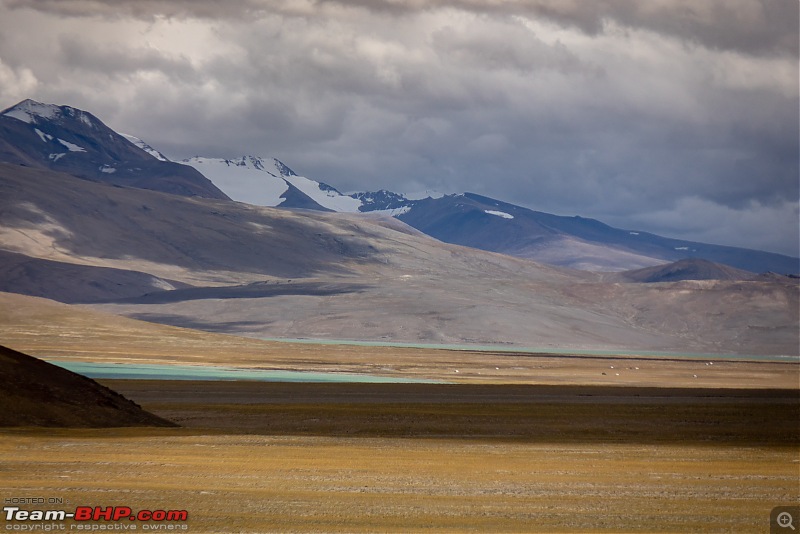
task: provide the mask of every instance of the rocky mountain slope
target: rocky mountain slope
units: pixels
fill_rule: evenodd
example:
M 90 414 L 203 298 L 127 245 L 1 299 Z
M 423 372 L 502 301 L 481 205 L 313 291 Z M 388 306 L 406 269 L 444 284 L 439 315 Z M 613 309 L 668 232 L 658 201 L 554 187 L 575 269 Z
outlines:
M 137 147 L 131 141 L 109 128 L 91 113 L 66 106 L 59 106 L 26 100 L 0 112 L 0 161 L 37 168 L 60 171 L 88 180 L 128 187 L 142 188 L 188 196 L 223 199 L 228 197 L 205 177 L 190 167 L 159 159 Z
M 466 193 L 462 195 L 450 195 L 436 199 L 430 198 L 409 203 L 397 218 L 427 234 L 443 241 L 589 271 L 620 271 L 647 267 L 685 259 L 703 259 L 758 273 L 770 271 L 786 274 L 797 274 L 800 267 L 800 260 L 774 253 L 666 238 L 646 232 L 616 229 L 591 218 L 559 216 L 532 210 L 479 195 Z

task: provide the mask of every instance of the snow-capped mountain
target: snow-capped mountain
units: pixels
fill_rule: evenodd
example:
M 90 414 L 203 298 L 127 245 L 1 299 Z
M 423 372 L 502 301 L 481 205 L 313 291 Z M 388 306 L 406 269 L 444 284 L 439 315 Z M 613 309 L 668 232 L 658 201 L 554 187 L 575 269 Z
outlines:
M 170 161 L 160 152 L 137 137 L 119 135 L 90 113 L 67 106 L 59 106 L 27 100 L 0 112 L 0 161 L 63 172 L 89 180 L 183 195 L 236 200 L 255 205 L 352 213 L 369 212 L 393 216 L 418 230 L 442 241 L 584 270 L 615 271 L 641 268 L 691 258 L 701 258 L 754 272 L 799 273 L 798 259 L 778 254 L 671 239 L 644 232 L 613 228 L 593 219 L 551 215 L 471 193 L 445 195 L 429 191 L 414 195 L 383 190 L 345 195 L 330 185 L 299 175 L 278 159 L 247 156 L 234 159 L 195 157 L 179 163 Z
M 614 228 L 594 219 L 577 216 L 561 216 L 533 210 L 472 193 L 465 193 L 407 202 L 407 209 L 396 218 L 424 233 L 442 241 L 588 271 L 619 271 L 642 268 L 690 258 L 700 258 L 757 273 L 769 271 L 796 274 L 800 268 L 798 258 L 768 252 L 667 238 L 647 232 Z
M 245 156 L 235 159 L 224 159 L 192 157 L 181 162 L 198 170 L 234 200 L 263 206 L 314 209 L 325 211 L 348 212 L 357 212 L 362 203 L 357 199 L 344 195 L 331 186 L 298 175 L 278 159 L 250 156 Z
M 532 210 L 471 193 L 445 195 L 431 191 L 408 195 L 386 190 L 352 193 L 348 197 L 329 185 L 299 176 L 278 159 L 246 156 L 236 159 L 191 158 L 182 162 L 197 169 L 234 200 L 265 206 L 356 213 L 378 213 L 394 217 L 422 232 L 445 242 L 531 259 L 545 263 L 592 271 L 622 271 L 660 265 L 688 258 L 702 258 L 755 272 L 797 273 L 798 259 L 771 253 L 666 238 L 645 232 L 621 230 L 589 218 L 560 216 Z
M 95 127 L 94 117 L 89 113 L 67 106 L 60 106 L 42 103 L 29 99 L 27 99 L 14 106 L 3 111 L 2 115 L 7 117 L 16 119 L 25 123 L 37 125 L 62 121 L 66 118 L 73 118 L 78 120 L 91 128 Z
M 150 189 L 179 195 L 223 199 L 229 198 L 201 174 L 189 167 L 161 159 L 145 151 L 107 126 L 91 113 L 68 106 L 45 104 L 31 100 L 25 100 L 0 112 L 0 161 L 37 168 L 43 168 L 66 173 L 80 178 L 122 186 Z

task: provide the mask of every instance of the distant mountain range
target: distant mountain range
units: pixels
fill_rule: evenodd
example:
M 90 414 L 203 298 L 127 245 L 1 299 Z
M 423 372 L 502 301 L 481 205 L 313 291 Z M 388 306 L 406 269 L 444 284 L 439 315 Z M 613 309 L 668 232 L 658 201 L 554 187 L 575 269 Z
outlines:
M 757 273 L 772 272 L 797 275 L 800 271 L 800 259 L 769 252 L 667 238 L 646 232 L 614 228 L 591 218 L 559 216 L 532 210 L 477 194 L 431 195 L 412 199 L 402 194 L 385 190 L 344 194 L 331 185 L 300 176 L 278 159 L 252 156 L 226 159 L 195 157 L 179 162 L 171 162 L 160 152 L 137 137 L 115 133 L 90 113 L 67 106 L 58 106 L 26 100 L 0 113 L 0 161 L 60 171 L 88 180 L 190 196 L 234 200 L 262 206 L 353 213 L 375 213 L 391 215 L 424 233 L 442 241 L 576 269 L 594 271 L 621 271 L 645 268 L 686 259 L 702 259 Z
M 446 242 L 577 269 L 595 271 L 620 271 L 642 268 L 687 259 L 698 258 L 757 273 L 770 272 L 797 274 L 800 269 L 800 259 L 774 253 L 667 238 L 646 232 L 616 229 L 592 218 L 560 216 L 532 210 L 476 194 L 430 195 L 420 199 L 410 199 L 402 194 L 385 190 L 343 194 L 330 185 L 299 176 L 277 159 L 246 156 L 231 160 L 195 157 L 181 162 L 196 168 L 233 199 L 264 206 L 358 213 L 379 213 L 393 216 L 426 234 Z
M 609 350 L 796 354 L 798 336 L 798 282 L 784 275 L 761 276 L 683 255 L 729 254 L 730 264 L 756 258 L 749 271 L 786 271 L 780 263 L 764 268 L 777 255 L 671 240 L 648 234 L 615 229 L 590 219 L 553 216 L 468 193 L 412 199 L 388 190 L 344 195 L 332 187 L 298 175 L 277 159 L 248 157 L 224 160 L 194 158 L 185 164 L 172 162 L 141 140 L 116 134 L 92 115 L 73 108 L 26 102 L 0 113 L 0 290 L 93 306 L 104 311 L 170 325 L 258 337 L 307 338 Z M 609 271 L 634 266 L 634 271 L 598 273 L 564 268 L 561 264 Z M 252 181 L 243 190 L 235 189 L 244 180 Z
M 559 216 L 532 210 L 471 193 L 411 202 L 409 209 L 396 217 L 427 234 L 446 242 L 507 254 L 551 264 L 592 271 L 620 271 L 646 267 L 686 259 L 703 259 L 756 273 L 773 272 L 785 274 L 797 274 L 800 267 L 800 259 L 768 252 L 667 238 L 647 232 L 616 229 L 592 218 Z

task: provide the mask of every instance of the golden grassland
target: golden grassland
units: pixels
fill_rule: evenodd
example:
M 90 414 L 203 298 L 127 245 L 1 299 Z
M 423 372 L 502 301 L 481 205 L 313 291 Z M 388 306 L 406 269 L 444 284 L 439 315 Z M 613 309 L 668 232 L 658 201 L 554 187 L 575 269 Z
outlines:
M 143 404 L 145 408 L 183 423 L 180 429 L 53 430 L 9 429 L 0 432 L 0 495 L 63 497 L 72 505 L 129 506 L 135 509 L 187 509 L 191 532 L 765 532 L 772 507 L 800 500 L 800 431 L 797 426 L 800 408 L 794 391 L 727 391 L 718 395 L 700 390 L 629 391 L 620 396 L 616 388 L 559 388 L 451 385 L 286 384 L 104 380 Z
M 41 433 L 4 431 L 0 446 L 4 467 L 2 495 L 60 496 L 73 505 L 123 505 L 138 509 L 187 509 L 191 532 L 409 532 L 420 531 L 503 532 L 720 532 L 765 532 L 771 506 L 797 500 L 797 449 L 736 446 L 679 445 L 660 446 L 624 443 L 586 444 L 534 443 L 479 440 L 308 437 L 128 430 L 96 431 L 61 431 Z

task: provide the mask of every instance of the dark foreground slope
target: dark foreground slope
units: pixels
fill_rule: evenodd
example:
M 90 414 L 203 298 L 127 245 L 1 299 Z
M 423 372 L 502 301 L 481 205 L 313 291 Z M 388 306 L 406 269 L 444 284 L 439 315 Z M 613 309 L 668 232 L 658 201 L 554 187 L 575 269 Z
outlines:
M 141 407 L 112 390 L 101 385 L 90 379 L 16 351 L 0 346 L 0 382 L 3 386 L 0 390 L 0 426 L 92 427 L 155 426 L 176 426 L 170 422 L 145 411 Z

